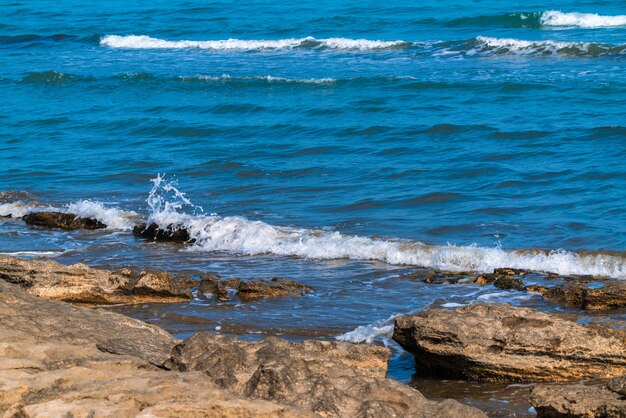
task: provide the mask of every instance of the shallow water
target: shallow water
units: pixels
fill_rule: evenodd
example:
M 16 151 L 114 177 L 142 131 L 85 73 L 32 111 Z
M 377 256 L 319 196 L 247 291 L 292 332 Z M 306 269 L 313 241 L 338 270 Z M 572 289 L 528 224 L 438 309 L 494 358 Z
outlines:
M 551 308 L 533 296 L 469 286 L 428 286 L 405 277 L 416 267 L 488 271 L 499 266 L 626 278 L 626 125 L 626 81 L 626 10 L 618 1 L 532 1 L 527 3 L 450 0 L 411 5 L 400 1 L 347 3 L 330 1 L 307 3 L 252 1 L 243 3 L 184 1 L 71 3 L 31 0 L 6 3 L 0 21 L 0 193 L 0 215 L 18 215 L 48 206 L 102 219 L 111 228 L 92 232 L 64 232 L 27 228 L 19 220 L 0 218 L 0 252 L 106 266 L 131 265 L 179 271 L 192 270 L 246 278 L 286 277 L 313 286 L 317 290 L 308 296 L 241 304 L 198 300 L 190 304 L 121 308 L 124 312 L 158 323 L 181 336 L 206 328 L 253 338 L 274 333 L 291 339 L 344 337 L 385 343 L 392 315 L 417 311 L 435 302 L 449 307 L 481 298 Z M 196 239 L 195 247 L 146 243 L 131 236 L 133 224 L 147 219 L 185 224 Z M 411 364 L 393 362 L 390 374 L 409 382 Z

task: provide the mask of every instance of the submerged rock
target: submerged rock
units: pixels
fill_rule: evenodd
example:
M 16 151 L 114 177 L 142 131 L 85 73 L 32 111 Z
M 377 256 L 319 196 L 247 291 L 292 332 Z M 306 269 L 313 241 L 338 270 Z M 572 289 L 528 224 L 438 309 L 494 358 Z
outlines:
M 529 400 L 537 412 L 538 418 L 592 418 L 596 417 L 611 418 L 621 418 L 626 417 L 626 401 L 624 387 L 626 383 L 626 376 L 610 380 L 607 385 L 586 385 L 582 384 L 560 385 L 537 385 L 532 389 Z
M 98 305 L 109 304 L 133 304 L 155 302 L 181 302 L 191 300 L 192 296 L 184 281 L 174 278 L 168 273 L 161 271 L 142 271 L 137 273 L 127 269 L 116 272 L 89 267 L 83 264 L 78 264 L 66 266 L 53 261 L 47 261 L 25 260 L 17 258 L 0 256 L 0 279 L 19 285 L 31 294 L 48 299 L 65 301 L 76 303 Z
M 248 400 L 217 387 L 205 373 L 165 371 L 153 365 L 160 365 L 169 357 L 171 349 L 178 341 L 160 328 L 114 313 L 77 307 L 62 302 L 48 301 L 29 295 L 15 285 L 0 281 L 0 415 L 7 417 L 65 416 L 80 417 L 268 417 L 314 416 L 307 411 L 262 400 Z
M 425 417 L 485 417 L 482 412 L 451 400 L 439 402 L 429 401 L 417 391 L 407 386 L 386 378 L 387 364 L 390 354 L 387 348 L 332 341 L 306 341 L 302 343 L 291 343 L 271 336 L 260 342 L 246 342 L 233 337 L 218 336 L 203 332 L 195 335 L 174 348 L 170 367 L 184 371 L 196 370 L 205 372 L 215 383 L 237 395 L 276 402 L 308 410 L 318 415 L 330 417 L 393 417 L 402 416 Z
M 241 301 L 248 302 L 260 299 L 266 297 L 277 297 L 297 295 L 302 295 L 306 292 L 315 290 L 313 288 L 288 279 L 274 278 L 270 281 L 262 280 L 256 280 L 246 281 L 236 278 L 223 279 L 214 274 L 207 274 L 202 277 L 200 283 L 197 287 L 200 298 L 210 294 L 214 295 L 218 301 L 224 301 L 228 300 L 228 293 L 227 289 L 232 289 L 236 291 L 238 297 Z
M 84 229 L 92 230 L 105 228 L 108 226 L 94 218 L 82 218 L 75 214 L 59 212 L 33 212 L 23 216 L 22 219 L 26 224 L 36 226 L 51 228 L 56 228 L 69 230 Z
M 571 281 L 563 285 L 554 287 L 549 289 L 543 293 L 543 298 L 554 301 L 569 307 L 574 307 L 586 310 L 609 310 L 626 308 L 626 283 L 623 282 L 611 281 L 604 282 L 600 287 L 590 287 L 590 284 L 586 282 Z
M 588 326 L 577 324 L 572 318 L 504 304 L 475 303 L 469 306 L 455 309 L 430 309 L 417 315 L 396 317 L 393 338 L 408 351 L 414 354 L 419 369 L 424 372 L 487 381 L 561 381 L 613 377 L 626 374 L 626 346 L 624 333 L 600 325 Z
M 171 224 L 162 229 L 157 223 L 152 223 L 148 225 L 144 223 L 136 226 L 133 229 L 133 234 L 136 236 L 147 239 L 151 239 L 157 241 L 188 243 L 192 243 L 196 240 L 192 240 L 188 230 L 184 227 Z

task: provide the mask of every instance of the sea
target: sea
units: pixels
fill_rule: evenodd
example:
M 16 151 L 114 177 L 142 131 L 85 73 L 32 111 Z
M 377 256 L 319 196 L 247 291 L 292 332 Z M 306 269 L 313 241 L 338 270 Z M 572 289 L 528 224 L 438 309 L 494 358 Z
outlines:
M 106 267 L 133 266 L 193 274 L 209 273 L 248 279 L 289 278 L 316 288 L 308 295 L 247 303 L 198 299 L 185 304 L 113 308 L 164 327 L 182 339 L 201 329 L 252 339 L 274 334 L 295 341 L 316 338 L 385 344 L 394 349 L 389 375 L 439 397 L 454 393 L 502 414 L 533 415 L 525 403 L 506 399 L 521 388 L 516 385 L 497 395 L 483 386 L 455 381 L 415 379 L 412 359 L 390 340 L 394 316 L 417 312 L 431 306 L 460 306 L 480 299 L 547 308 L 539 295 L 477 286 L 432 286 L 410 278 L 415 269 L 489 272 L 498 267 L 626 279 L 626 7 L 620 0 L 488 1 L 480 0 L 400 1 L 215 1 L 187 0 L 91 1 L 7 0 L 0 5 L 0 216 L 0 254 Z M 101 220 L 108 228 L 94 231 L 62 231 L 28 227 L 18 218 L 31 211 L 64 211 Z M 191 244 L 155 243 L 133 237 L 133 226 L 145 221 L 185 226 L 195 241 Z

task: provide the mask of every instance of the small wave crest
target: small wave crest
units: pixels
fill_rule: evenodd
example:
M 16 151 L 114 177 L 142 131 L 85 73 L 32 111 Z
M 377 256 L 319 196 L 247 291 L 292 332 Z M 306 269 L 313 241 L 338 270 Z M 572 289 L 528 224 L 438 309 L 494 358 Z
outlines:
M 563 250 L 548 251 L 538 250 L 506 250 L 500 247 L 458 246 L 451 245 L 443 246 L 428 245 L 418 241 L 394 239 L 381 239 L 345 234 L 335 231 L 306 229 L 274 225 L 237 216 L 223 217 L 201 213 L 202 209 L 194 206 L 188 198 L 162 176 L 158 176 L 148 199 L 152 211 L 148 219 L 163 228 L 173 225 L 186 228 L 194 242 L 191 251 L 225 251 L 245 255 L 265 255 L 294 256 L 319 260 L 340 259 L 381 261 L 389 264 L 416 266 L 452 271 L 471 271 L 490 272 L 497 268 L 508 267 L 562 274 L 590 275 L 626 278 L 626 261 L 622 256 L 599 253 L 581 254 Z M 191 215 L 182 211 L 186 208 L 192 208 L 196 213 Z
M 586 28 L 606 28 L 626 26 L 626 15 L 622 15 L 608 16 L 591 13 L 564 13 L 560 11 L 546 11 L 541 16 L 540 21 L 543 26 L 565 27 Z
M 110 207 L 100 202 L 88 200 L 80 200 L 63 207 L 42 206 L 36 204 L 19 201 L 4 203 L 0 204 L 0 216 L 7 217 L 20 218 L 29 213 L 48 211 L 52 211 L 76 214 L 79 217 L 93 218 L 107 225 L 107 229 L 118 230 L 132 230 L 139 215 L 135 212 L 131 211 L 125 211 L 114 207 Z
M 358 343 L 365 343 L 370 344 L 378 339 L 382 339 L 385 344 L 391 339 L 394 327 L 394 319 L 402 314 L 395 314 L 386 319 L 379 320 L 367 325 L 360 326 L 351 331 L 335 337 L 337 340 Z
M 494 54 L 499 55 L 504 54 L 529 55 L 551 55 L 586 56 L 591 57 L 605 55 L 612 55 L 623 54 L 626 50 L 626 45 L 613 45 L 597 43 L 583 42 L 565 42 L 549 40 L 532 41 L 509 38 L 498 38 L 482 36 L 477 36 L 474 45 L 468 52 L 468 56 L 474 53 L 479 54 Z
M 106 35 L 99 40 L 101 45 L 113 48 L 134 49 L 200 49 L 220 51 L 237 50 L 269 50 L 302 48 L 315 49 L 355 50 L 359 51 L 391 49 L 410 46 L 410 43 L 403 41 L 390 41 L 359 39 L 339 38 L 316 39 L 312 37 L 271 40 L 250 40 L 232 39 L 203 41 L 183 40 L 174 41 L 155 38 L 143 35 L 129 35 L 125 36 L 113 35 Z

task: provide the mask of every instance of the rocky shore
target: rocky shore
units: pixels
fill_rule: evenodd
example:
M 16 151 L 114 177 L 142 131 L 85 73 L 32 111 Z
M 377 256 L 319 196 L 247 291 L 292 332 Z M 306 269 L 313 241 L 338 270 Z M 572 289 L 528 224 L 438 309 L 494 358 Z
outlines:
M 97 279 L 109 284 L 115 275 L 111 272 L 80 266 L 61 267 L 58 263 L 19 260 L 7 257 L 1 259 L 0 288 L 0 413 L 7 417 L 61 416 L 132 416 L 159 417 L 264 416 L 389 417 L 404 416 L 427 417 L 485 417 L 483 412 L 452 400 L 430 401 L 414 389 L 386 378 L 389 349 L 343 342 L 311 341 L 294 344 L 274 337 L 258 342 L 246 342 L 233 337 L 224 337 L 202 332 L 182 342 L 155 326 L 104 310 L 71 305 L 54 299 L 65 299 L 55 292 L 41 290 L 56 277 L 63 290 L 71 294 L 72 282 L 81 287 L 80 277 L 84 277 L 88 290 Z M 120 292 L 120 287 L 106 287 L 113 294 Z M 77 295 L 87 292 L 82 287 Z M 82 304 L 87 299 L 77 298 Z

